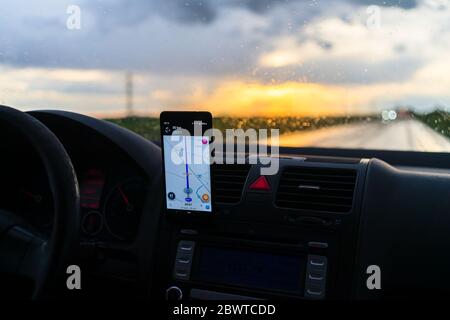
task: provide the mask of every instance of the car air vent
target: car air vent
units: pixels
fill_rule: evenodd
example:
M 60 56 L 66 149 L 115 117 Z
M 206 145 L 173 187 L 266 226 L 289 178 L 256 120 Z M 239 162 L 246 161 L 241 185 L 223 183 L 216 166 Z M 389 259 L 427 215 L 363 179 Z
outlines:
M 242 193 L 250 168 L 250 164 L 216 164 L 213 169 L 214 174 L 215 196 L 215 200 L 217 203 L 228 204 L 234 204 L 239 202 L 241 198 Z
M 356 170 L 346 169 L 323 168 L 309 167 L 291 167 L 285 169 L 282 174 L 276 196 L 276 205 L 280 207 L 303 210 L 319 211 L 339 213 L 346 213 L 351 211 L 357 175 Z

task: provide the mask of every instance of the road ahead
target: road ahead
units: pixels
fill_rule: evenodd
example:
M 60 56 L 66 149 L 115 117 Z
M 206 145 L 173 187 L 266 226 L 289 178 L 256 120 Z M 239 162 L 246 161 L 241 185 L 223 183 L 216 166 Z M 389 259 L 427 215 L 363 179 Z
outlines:
M 303 146 L 322 147 L 351 148 L 376 149 L 411 151 L 450 152 L 450 139 L 434 131 L 430 128 L 417 120 L 408 119 L 406 120 L 399 120 L 387 123 L 370 123 L 347 125 L 321 129 L 313 131 L 288 134 L 280 136 L 280 145 L 285 146 L 294 146 L 299 147 Z

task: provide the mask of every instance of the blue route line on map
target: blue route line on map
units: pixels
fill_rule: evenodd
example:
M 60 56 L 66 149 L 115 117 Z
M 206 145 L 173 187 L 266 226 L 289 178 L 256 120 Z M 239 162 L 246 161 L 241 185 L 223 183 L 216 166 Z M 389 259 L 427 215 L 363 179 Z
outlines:
M 186 191 L 189 191 L 189 171 L 187 157 L 187 152 L 186 137 L 184 137 L 184 143 L 185 155 L 185 159 L 186 179 Z M 188 192 L 187 195 L 189 195 Z

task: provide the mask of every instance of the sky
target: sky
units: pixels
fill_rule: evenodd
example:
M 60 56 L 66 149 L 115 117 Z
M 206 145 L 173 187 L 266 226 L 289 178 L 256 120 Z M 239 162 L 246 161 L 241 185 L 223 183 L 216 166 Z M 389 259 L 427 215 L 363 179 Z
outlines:
M 133 72 L 133 113 L 140 115 L 155 115 L 164 110 L 210 110 L 215 115 L 238 116 L 311 116 L 372 113 L 402 105 L 423 113 L 438 108 L 449 110 L 450 101 L 450 0 L 335 0 L 331 1 L 281 0 L 78 0 L 13 0 L 3 0 L 0 9 L 0 103 L 24 110 L 39 109 L 62 109 L 101 117 L 125 115 L 125 101 L 126 72 Z

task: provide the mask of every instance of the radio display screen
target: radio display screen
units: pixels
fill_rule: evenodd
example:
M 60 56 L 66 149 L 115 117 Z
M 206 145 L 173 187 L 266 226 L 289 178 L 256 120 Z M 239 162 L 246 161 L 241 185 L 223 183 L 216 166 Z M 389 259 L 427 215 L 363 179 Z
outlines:
M 238 250 L 223 248 L 204 246 L 198 246 L 196 254 L 196 260 L 191 275 L 191 280 L 224 285 L 243 287 L 253 289 L 260 289 L 292 293 L 297 295 L 303 294 L 306 259 L 301 256 L 276 254 L 246 250 Z

